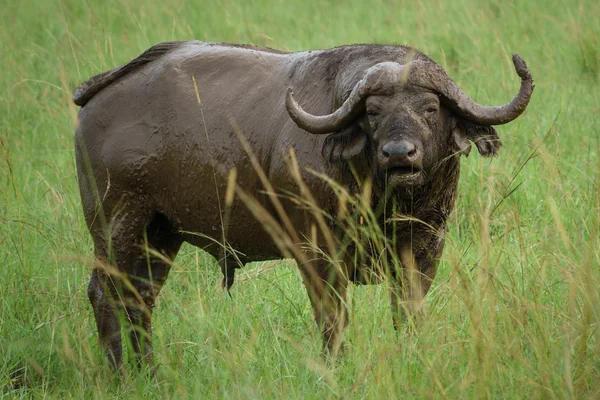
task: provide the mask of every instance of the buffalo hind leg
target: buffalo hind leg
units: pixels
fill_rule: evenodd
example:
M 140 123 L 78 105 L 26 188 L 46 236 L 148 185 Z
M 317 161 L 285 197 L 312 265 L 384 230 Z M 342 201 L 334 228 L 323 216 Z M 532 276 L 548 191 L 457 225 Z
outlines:
M 134 207 L 135 203 L 124 200 L 113 204 L 122 204 L 119 209 L 108 207 L 113 203 L 109 197 L 105 208 L 114 210 L 115 215 L 107 225 L 102 227 L 98 219 L 88 220 L 88 224 L 95 248 L 96 263 L 88 289 L 88 294 L 94 313 L 98 330 L 100 343 L 105 349 L 109 363 L 113 369 L 119 369 L 123 363 L 121 332 L 121 322 L 127 322 L 126 309 L 130 302 L 133 287 L 129 276 L 138 275 L 136 272 L 140 267 L 143 256 L 142 246 L 144 242 L 144 230 L 150 218 L 144 207 Z
M 346 302 L 346 294 L 348 282 L 346 277 L 332 265 L 323 261 L 317 261 L 310 265 L 301 267 L 302 277 L 309 296 L 314 313 L 316 322 L 321 331 L 323 340 L 323 349 L 325 354 L 335 357 L 341 352 L 343 343 L 343 335 L 348 323 L 348 312 Z
M 133 289 L 127 298 L 127 314 L 130 325 L 129 336 L 136 359 L 138 369 L 147 364 L 154 372 L 152 340 L 152 314 L 156 299 L 168 276 L 171 265 L 181 247 L 182 241 L 180 234 L 175 231 L 163 215 L 157 214 L 149 225 L 146 231 L 147 240 L 142 246 L 143 259 L 139 260 L 134 271 L 128 275 Z
M 121 326 L 119 312 L 123 310 L 123 304 L 126 299 L 127 282 L 123 280 L 125 274 L 135 263 L 137 253 L 134 246 L 129 245 L 129 241 L 135 231 L 135 226 L 127 217 L 114 221 L 108 229 L 104 230 L 105 234 L 99 229 L 92 230 L 92 236 L 94 241 L 96 262 L 88 288 L 88 296 L 93 309 L 98 331 L 100 345 L 104 347 L 109 364 L 116 370 L 122 366 L 122 353 Z M 109 235 L 111 239 L 108 241 L 104 239 Z
M 111 273 L 103 268 L 98 266 L 94 268 L 88 287 L 88 296 L 91 303 L 95 318 L 98 332 L 100 345 L 105 349 L 106 356 L 111 367 L 116 370 L 122 365 L 122 353 L 121 332 L 119 320 L 117 314 L 118 292 L 117 283 Z M 103 258 L 98 257 L 98 262 L 103 262 Z

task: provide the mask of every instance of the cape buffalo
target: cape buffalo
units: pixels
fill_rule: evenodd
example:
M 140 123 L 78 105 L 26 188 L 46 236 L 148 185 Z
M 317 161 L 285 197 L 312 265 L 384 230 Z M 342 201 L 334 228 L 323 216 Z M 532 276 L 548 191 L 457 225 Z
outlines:
M 157 44 L 129 63 L 93 77 L 76 89 L 73 99 L 81 108 L 75 135 L 78 178 L 85 219 L 94 243 L 96 261 L 88 290 L 101 342 L 113 367 L 123 363 L 118 309 L 123 309 L 129 325 L 129 334 L 139 363 L 151 360 L 151 315 L 155 300 L 166 280 L 171 263 L 184 241 L 204 249 L 220 261 L 227 290 L 232 286 L 234 268 L 247 262 L 292 256 L 297 260 L 327 350 L 336 353 L 348 320 L 345 299 L 348 282 L 368 283 L 378 278 L 368 268 L 390 253 L 396 256 L 381 273 L 389 278 L 396 325 L 399 305 L 418 310 L 411 300 L 428 291 L 442 252 L 447 219 L 454 206 L 461 154 L 468 154 L 473 141 L 483 156 L 495 156 L 501 144 L 493 126 L 510 122 L 525 111 L 534 87 L 529 68 L 517 54 L 511 59 L 522 82 L 517 96 L 504 106 L 488 107 L 475 103 L 427 56 L 409 47 L 390 45 L 350 45 L 324 50 L 289 53 L 249 46 L 182 41 Z M 342 225 L 340 190 L 366 198 L 376 218 L 362 223 L 379 226 L 384 234 L 386 251 L 368 250 L 369 257 L 356 258 L 357 248 L 367 248 L 358 236 L 350 238 Z

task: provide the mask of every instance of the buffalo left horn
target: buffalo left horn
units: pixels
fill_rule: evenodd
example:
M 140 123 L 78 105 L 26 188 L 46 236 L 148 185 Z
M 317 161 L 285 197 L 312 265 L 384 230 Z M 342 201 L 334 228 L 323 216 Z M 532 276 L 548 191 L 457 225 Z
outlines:
M 521 80 L 521 85 L 518 93 L 510 102 L 500 106 L 484 106 L 475 102 L 459 88 L 439 65 L 432 63 L 422 63 L 418 61 L 412 62 L 416 66 L 410 74 L 409 83 L 434 91 L 441 95 L 442 99 L 447 106 L 458 114 L 472 122 L 481 125 L 499 125 L 507 123 L 515 119 L 524 112 L 530 100 L 534 87 L 532 75 L 525 61 L 518 55 L 514 53 L 512 60 L 516 71 Z

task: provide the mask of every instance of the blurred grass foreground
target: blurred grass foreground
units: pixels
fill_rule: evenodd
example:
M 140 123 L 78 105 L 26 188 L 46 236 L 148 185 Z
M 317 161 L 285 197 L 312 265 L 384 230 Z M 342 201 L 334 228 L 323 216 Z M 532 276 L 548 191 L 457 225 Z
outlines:
M 0 261 L 0 397 L 101 398 L 109 397 L 172 398 L 513 398 L 600 398 L 600 98 L 600 4 L 596 1 L 398 1 L 220 1 L 208 2 L 116 0 L 82 2 L 71 0 L 7 0 L 0 8 Z M 95 322 L 85 293 L 94 255 L 81 210 L 75 172 L 73 134 L 78 110 L 71 101 L 72 90 L 86 78 L 130 60 L 156 42 L 185 39 L 256 44 L 290 51 L 323 48 L 352 43 L 397 43 L 417 47 L 443 66 L 464 91 L 482 104 L 504 104 L 514 93 L 517 85 L 510 59 L 512 52 L 525 57 L 536 80 L 536 91 L 525 115 L 498 130 L 504 144 L 497 159 L 490 161 L 476 155 L 462 160 L 463 172 L 443 259 L 417 333 L 393 330 L 385 286 L 352 287 L 350 295 L 351 322 L 347 332 L 345 357 L 330 366 L 320 356 L 320 340 L 307 297 L 294 261 L 249 265 L 239 273 L 230 299 L 220 287 L 221 274 L 213 259 L 190 245 L 181 251 L 155 311 L 154 345 L 160 367 L 155 378 L 132 374 L 120 380 L 111 378 L 98 345 Z

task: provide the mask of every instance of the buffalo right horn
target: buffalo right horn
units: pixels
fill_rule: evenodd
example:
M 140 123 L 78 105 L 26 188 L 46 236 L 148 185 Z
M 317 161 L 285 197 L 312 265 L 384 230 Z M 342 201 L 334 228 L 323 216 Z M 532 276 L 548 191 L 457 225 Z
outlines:
M 404 71 L 404 66 L 395 62 L 383 62 L 375 65 L 368 69 L 363 77 L 354 87 L 349 96 L 340 107 L 331 114 L 319 116 L 311 114 L 303 110 L 294 98 L 292 87 L 288 88 L 286 99 L 286 107 L 290 116 L 297 126 L 313 134 L 325 134 L 335 132 L 343 128 L 353 121 L 364 109 L 364 102 L 367 96 L 373 93 L 383 92 L 392 88 L 394 84 L 400 81 Z

